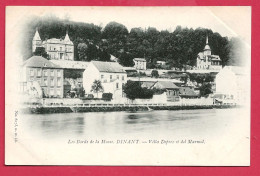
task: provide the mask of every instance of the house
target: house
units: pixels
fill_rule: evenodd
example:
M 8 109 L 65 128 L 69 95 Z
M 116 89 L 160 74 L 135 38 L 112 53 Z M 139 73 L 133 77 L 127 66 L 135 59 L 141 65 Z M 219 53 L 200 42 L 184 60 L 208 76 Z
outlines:
M 200 95 L 196 93 L 192 87 L 187 87 L 189 86 L 185 87 L 187 86 L 183 87 L 180 87 L 179 90 L 179 96 L 182 98 L 190 98 L 188 99 L 194 98 L 198 98 L 199 96 Z
M 228 99 L 228 101 L 232 100 L 236 104 L 243 104 L 248 101 L 248 100 L 250 96 L 250 87 L 247 85 L 250 85 L 250 78 L 247 73 L 245 69 L 246 68 L 234 66 L 225 66 L 216 76 L 216 94 L 220 95 L 224 95 L 222 96 L 218 96 L 218 100 L 223 102 L 221 103 L 225 103 Z
M 132 67 L 123 67 L 126 72 L 128 77 L 135 76 L 137 75 L 137 71 L 136 68 Z
M 146 70 L 146 62 L 145 58 L 134 58 L 133 60 L 135 65 L 133 66 L 138 70 Z
M 36 31 L 32 41 L 32 51 L 35 52 L 37 47 L 44 47 L 50 59 L 59 60 L 74 60 L 74 45 L 72 41 L 71 41 L 67 32 L 65 37 L 66 38 L 62 39 L 53 38 L 42 41 L 38 31 L 36 28 Z
M 127 81 L 127 75 L 125 71 L 121 65 L 119 63 L 115 62 L 107 62 L 95 61 L 91 61 L 86 69 L 83 74 L 83 86 L 87 94 L 93 94 L 93 92 L 91 91 L 93 83 L 96 79 L 100 81 L 102 86 L 103 86 L 103 93 L 112 93 L 114 99 L 118 99 L 122 98 L 123 92 L 123 86 Z
M 64 79 L 70 82 L 72 90 L 74 88 L 76 88 L 83 87 L 82 83 L 83 73 L 87 67 L 89 63 L 90 62 L 79 61 L 61 60 L 51 60 L 49 61 L 63 68 L 64 75 Z
M 162 65 L 160 66 L 166 65 L 166 61 L 156 61 L 156 65 Z
M 63 69 L 57 65 L 56 65 L 44 58 L 40 56 L 33 56 L 24 62 L 21 69 L 21 74 L 20 91 L 21 91 L 38 98 L 47 97 L 58 97 L 62 98 L 63 96 Z
M 204 48 L 203 52 L 200 52 L 197 57 L 197 62 L 196 69 L 201 70 L 220 70 L 222 68 L 221 64 L 221 60 L 219 56 L 217 55 L 212 55 L 211 53 L 211 49 L 208 43 L 208 35 L 206 39 L 206 44 Z
M 151 89 L 163 90 L 161 91 L 166 92 L 167 100 L 168 101 L 174 102 L 175 101 L 179 101 L 179 87 L 174 84 L 173 82 L 167 81 L 160 81 L 156 82 L 153 86 L 152 84 Z

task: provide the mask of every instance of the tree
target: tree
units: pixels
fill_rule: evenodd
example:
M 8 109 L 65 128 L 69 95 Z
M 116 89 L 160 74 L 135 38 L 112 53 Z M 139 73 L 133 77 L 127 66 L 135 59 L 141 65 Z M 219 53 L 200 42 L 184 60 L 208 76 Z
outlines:
M 134 59 L 130 53 L 123 52 L 120 56 L 119 59 L 119 63 L 124 66 L 127 67 L 132 67 L 134 64 L 133 59 Z
M 212 87 L 210 83 L 206 83 L 202 84 L 203 85 L 199 88 L 200 92 L 201 97 L 202 96 L 206 96 L 212 93 Z
M 105 91 L 104 90 L 100 80 L 95 80 L 92 85 L 91 90 L 91 92 L 97 93 L 97 97 L 98 97 L 98 93 L 101 92 Z
M 33 54 L 36 56 L 41 56 L 49 60 L 49 56 L 48 56 L 47 52 L 46 52 L 44 47 L 36 47 L 35 52 Z
M 153 76 L 151 77 L 155 77 L 158 78 L 159 76 L 159 74 L 157 70 L 152 70 L 151 75 Z
M 145 88 L 142 88 L 140 84 L 140 82 L 130 81 L 126 81 L 128 82 L 124 85 L 123 90 L 126 95 L 126 97 L 132 100 L 136 99 L 137 98 L 145 99 L 149 99 L 153 97 L 153 91 L 149 89 Z
M 78 52 L 78 56 L 79 60 L 84 61 L 88 61 L 87 52 L 88 46 L 84 43 L 79 43 L 77 47 Z

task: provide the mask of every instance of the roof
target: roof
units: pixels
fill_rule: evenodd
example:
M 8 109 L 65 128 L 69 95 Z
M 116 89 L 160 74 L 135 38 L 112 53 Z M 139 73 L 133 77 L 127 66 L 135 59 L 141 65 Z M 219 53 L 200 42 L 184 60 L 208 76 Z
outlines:
M 32 57 L 25 61 L 23 65 L 23 66 L 30 67 L 36 67 L 40 68 L 44 67 L 49 68 L 61 68 L 61 67 L 53 63 L 46 59 L 41 56 L 32 56 Z
M 220 61 L 221 60 L 219 56 L 217 55 L 210 55 L 210 56 L 212 60 L 216 60 Z
M 48 43 L 62 44 L 73 45 L 73 43 L 70 39 L 68 35 L 67 33 L 64 39 L 65 40 L 61 39 L 53 38 L 45 40 L 44 42 L 43 40 L 43 44 Z
M 180 87 L 179 92 L 180 92 L 180 96 L 184 96 L 189 97 L 187 96 L 192 97 L 196 97 L 199 95 L 197 94 L 196 94 L 192 88 L 188 87 Z
M 33 40 L 41 40 L 40 36 L 38 32 L 38 31 L 37 29 L 33 38 Z
M 134 81 L 149 82 L 155 82 L 159 81 L 162 82 L 167 81 L 175 83 L 183 83 L 183 82 L 176 79 L 171 79 L 157 78 L 143 77 L 138 78 L 140 77 L 127 77 L 128 80 Z
M 223 69 L 227 70 L 226 69 L 230 70 L 237 75 L 241 75 L 245 74 L 245 68 L 237 66 L 226 66 L 222 69 L 225 70 Z
M 147 88 L 151 88 L 154 84 L 155 85 L 156 82 L 142 82 L 141 85 L 141 87 L 145 88 L 143 87 Z
M 68 80 L 64 80 L 63 85 L 67 85 L 71 86 L 70 82 Z
M 124 69 L 119 63 L 115 62 L 109 62 L 95 61 L 91 61 L 91 64 L 92 62 L 94 66 L 101 72 L 116 73 L 126 73 Z
M 110 55 L 110 60 L 113 61 L 118 62 L 118 58 L 114 57 L 116 56 Z
M 204 50 L 211 50 L 209 45 L 207 44 L 206 43 Z
M 70 69 L 83 69 L 85 70 L 89 64 L 89 62 L 77 61 L 61 60 L 50 60 L 50 62 L 51 62 L 61 67 L 61 68 Z
M 136 68 L 132 67 L 123 67 L 124 70 L 127 71 L 131 70 L 132 71 L 137 71 Z
M 158 81 L 154 86 L 155 88 L 166 89 L 178 89 L 180 88 L 173 83 L 174 82 L 166 81 Z
M 142 61 L 146 62 L 145 58 L 134 58 L 134 61 Z

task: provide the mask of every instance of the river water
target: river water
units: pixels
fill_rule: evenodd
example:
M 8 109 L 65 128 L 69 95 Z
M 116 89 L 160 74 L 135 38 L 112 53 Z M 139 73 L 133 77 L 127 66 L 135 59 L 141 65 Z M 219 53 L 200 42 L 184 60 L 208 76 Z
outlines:
M 20 131 L 20 138 L 23 137 L 30 139 L 55 140 L 60 140 L 72 138 L 104 138 L 108 139 L 113 138 L 129 138 L 164 137 L 196 137 L 205 138 L 224 135 L 232 130 L 237 120 L 246 117 L 241 117 L 242 109 L 202 109 L 198 110 L 161 111 L 128 112 L 100 112 L 78 113 L 43 114 L 28 114 L 19 119 Z

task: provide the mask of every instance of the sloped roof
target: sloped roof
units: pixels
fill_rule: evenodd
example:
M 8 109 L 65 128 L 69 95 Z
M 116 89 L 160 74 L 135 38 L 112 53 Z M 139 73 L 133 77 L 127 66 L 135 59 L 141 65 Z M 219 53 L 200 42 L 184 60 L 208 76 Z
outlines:
M 230 70 L 237 75 L 241 75 L 245 74 L 245 68 L 237 66 L 225 66 L 224 69 L 226 69 Z
M 158 81 L 154 86 L 155 88 L 166 89 L 178 89 L 180 88 L 173 83 L 174 82 L 166 81 Z
M 195 93 L 194 90 L 189 87 L 180 87 L 179 91 L 181 96 L 186 96 L 195 97 L 199 95 Z
M 33 40 L 41 40 L 40 36 L 38 32 L 38 31 L 37 29 L 33 38 Z
M 219 56 L 217 55 L 212 55 L 210 56 L 212 60 L 219 60 L 220 61 L 221 60 Z
M 119 63 L 115 62 L 109 62 L 95 61 L 91 61 L 91 64 L 92 62 L 94 66 L 101 72 L 116 73 L 126 73 L 124 69 Z
M 50 62 L 51 62 L 61 67 L 61 68 L 70 69 L 83 69 L 85 70 L 89 64 L 89 62 L 77 61 L 61 60 L 50 60 Z
M 40 68 L 44 67 L 49 68 L 61 68 L 61 67 L 53 63 L 46 59 L 41 56 L 32 56 L 32 57 L 25 61 L 23 65 L 23 66 L 30 67 L 36 67 Z
M 157 82 L 143 82 L 141 83 L 141 87 L 145 88 L 143 87 L 147 88 L 150 88 Z
M 146 62 L 147 61 L 143 58 L 134 58 L 134 61 L 142 61 Z
M 209 45 L 207 44 L 206 43 L 204 50 L 211 50 Z

